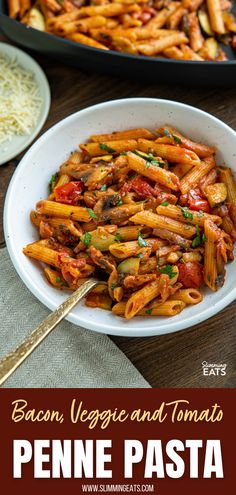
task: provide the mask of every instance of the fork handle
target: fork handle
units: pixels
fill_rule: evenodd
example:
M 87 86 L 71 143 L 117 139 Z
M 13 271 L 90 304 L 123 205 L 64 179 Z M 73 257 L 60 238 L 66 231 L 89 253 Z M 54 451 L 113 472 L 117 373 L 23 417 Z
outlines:
M 22 363 L 51 332 L 71 310 L 90 290 L 101 282 L 91 278 L 83 283 L 75 292 L 71 295 L 53 312 L 40 323 L 22 342 L 16 349 L 8 354 L 0 360 L 0 385 L 2 385 L 7 379 Z

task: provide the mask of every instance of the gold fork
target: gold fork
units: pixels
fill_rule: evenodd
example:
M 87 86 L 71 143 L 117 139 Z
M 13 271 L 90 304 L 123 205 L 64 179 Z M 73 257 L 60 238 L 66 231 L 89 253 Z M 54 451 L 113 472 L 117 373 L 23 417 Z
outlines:
M 102 282 L 95 278 L 91 278 L 87 280 L 71 295 L 54 311 L 39 324 L 23 341 L 16 349 L 8 354 L 0 360 L 0 385 L 2 385 L 7 379 L 23 362 L 63 319 L 80 300 L 93 288 Z

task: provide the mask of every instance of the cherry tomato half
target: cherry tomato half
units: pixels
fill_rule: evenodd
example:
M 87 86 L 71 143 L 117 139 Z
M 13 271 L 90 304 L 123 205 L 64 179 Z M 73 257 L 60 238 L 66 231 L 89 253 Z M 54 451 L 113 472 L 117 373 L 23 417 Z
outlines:
M 82 181 L 77 181 L 75 182 L 70 182 L 61 186 L 57 187 L 56 186 L 54 190 L 56 202 L 57 201 L 75 206 L 80 198 L 84 186 Z
M 197 211 L 201 210 L 207 213 L 211 212 L 210 211 L 210 207 L 209 204 L 207 200 L 202 198 L 202 196 L 195 190 L 190 190 L 188 197 L 188 202 L 190 209 L 197 210 Z
M 178 282 L 182 283 L 183 287 L 186 288 L 196 288 L 196 289 L 200 287 L 203 281 L 203 268 L 201 264 L 197 262 L 191 262 L 181 263 L 181 262 L 177 264 L 179 271 L 179 273 Z

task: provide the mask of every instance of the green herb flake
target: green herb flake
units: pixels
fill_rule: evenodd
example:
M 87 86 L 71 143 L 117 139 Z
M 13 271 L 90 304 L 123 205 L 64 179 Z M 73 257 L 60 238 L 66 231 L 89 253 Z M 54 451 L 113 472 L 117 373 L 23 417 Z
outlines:
M 147 311 L 146 309 L 146 314 L 151 315 L 152 313 L 152 309 L 148 309 Z
M 151 165 L 149 161 L 146 161 L 145 167 L 147 170 L 150 166 Z
M 151 162 L 151 165 L 158 167 L 160 167 L 161 166 L 159 161 L 158 161 L 154 159 L 155 160 L 151 160 L 150 164 Z
M 96 197 L 97 196 L 97 192 L 95 191 L 93 191 L 93 195 Z
M 99 143 L 99 146 L 101 150 L 106 151 L 109 153 L 113 154 L 114 152 L 115 154 L 115 150 L 104 143 Z
M 193 214 L 189 211 L 188 207 L 181 207 L 181 211 L 184 218 L 189 219 L 193 219 Z
M 86 207 L 86 209 L 88 212 L 91 218 L 95 219 L 99 218 L 97 216 L 91 208 Z
M 105 190 L 106 192 L 107 186 L 106 184 L 105 184 L 103 184 L 100 189 L 100 190 L 104 192 Z
M 161 206 L 168 206 L 169 204 L 169 202 L 165 201 L 161 203 Z
M 56 283 L 62 283 L 62 281 L 60 277 L 56 277 Z
M 85 232 L 85 234 L 83 236 L 83 242 L 86 247 L 89 247 L 91 243 L 91 233 L 87 232 Z
M 164 134 L 168 137 L 172 137 L 171 134 L 168 129 L 164 129 Z
M 207 240 L 207 238 L 205 234 L 203 232 L 202 237 L 202 242 L 206 242 Z
M 144 247 L 148 246 L 148 244 L 143 238 L 141 234 L 141 232 L 139 232 L 137 242 L 138 240 L 138 243 L 140 247 Z
M 117 202 L 117 206 L 119 206 L 123 205 L 123 201 L 121 199 Z
M 171 280 L 173 278 L 176 276 L 176 272 L 173 270 L 173 266 L 169 264 L 167 264 L 167 265 L 159 270 L 161 274 L 167 274 Z
M 49 186 L 51 193 L 55 187 L 56 183 L 58 179 L 59 175 L 60 174 L 56 173 L 52 175 L 50 180 L 49 182 Z
M 138 253 L 136 256 L 136 257 L 141 259 L 144 258 L 144 254 L 142 253 Z
M 121 242 L 121 237 L 119 233 L 117 232 L 114 237 L 115 242 Z
M 198 224 L 196 224 L 196 234 L 197 234 L 195 238 L 192 241 L 192 246 L 193 248 L 197 247 L 202 243 L 202 239 L 200 231 Z
M 127 156 L 127 152 L 125 151 L 123 152 L 122 153 L 121 151 L 120 156 Z
M 118 285 L 114 282 L 110 284 L 112 285 L 110 286 L 113 291 L 117 286 Z
M 172 134 L 174 141 L 174 142 L 179 144 L 182 143 L 182 140 L 177 136 L 173 134 Z

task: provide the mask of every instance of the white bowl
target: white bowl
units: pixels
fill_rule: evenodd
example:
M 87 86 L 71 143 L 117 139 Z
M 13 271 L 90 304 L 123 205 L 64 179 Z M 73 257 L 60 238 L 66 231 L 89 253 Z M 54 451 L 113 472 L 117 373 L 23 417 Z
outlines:
M 46 77 L 43 71 L 36 61 L 26 53 L 21 50 L 20 49 L 6 43 L 0 42 L 0 54 L 8 57 L 14 60 L 25 69 L 33 73 L 35 81 L 38 87 L 40 96 L 42 100 L 40 111 L 36 124 L 32 129 L 30 133 L 21 136 L 17 135 L 14 135 L 11 140 L 0 145 L 0 165 L 1 165 L 12 159 L 24 150 L 34 139 L 37 136 L 44 124 L 48 115 L 51 100 L 50 95 L 50 88 Z
M 22 247 L 38 238 L 36 230 L 30 223 L 29 214 L 37 201 L 47 196 L 49 179 L 59 166 L 80 143 L 86 141 L 91 134 L 104 133 L 136 127 L 146 127 L 153 129 L 163 124 L 170 124 L 192 138 L 217 147 L 217 163 L 230 165 L 236 172 L 236 133 L 229 127 L 211 115 L 190 106 L 172 101 L 141 98 L 134 98 L 107 102 L 93 106 L 73 114 L 54 126 L 38 139 L 20 162 L 11 180 L 5 203 L 4 224 L 7 246 L 13 263 L 21 278 L 33 294 L 52 311 L 69 295 L 50 286 L 44 276 L 39 263 L 35 262 L 23 255 Z M 95 331 L 116 335 L 129 336 L 145 336 L 165 334 L 186 328 L 199 323 L 214 315 L 235 299 L 236 295 L 235 281 L 236 277 L 236 263 L 231 263 L 227 268 L 227 274 L 224 286 L 216 293 L 206 290 L 203 302 L 195 306 L 189 306 L 176 317 L 135 317 L 129 322 L 105 310 L 88 308 L 82 303 L 73 310 L 68 317 L 69 321 Z

